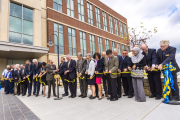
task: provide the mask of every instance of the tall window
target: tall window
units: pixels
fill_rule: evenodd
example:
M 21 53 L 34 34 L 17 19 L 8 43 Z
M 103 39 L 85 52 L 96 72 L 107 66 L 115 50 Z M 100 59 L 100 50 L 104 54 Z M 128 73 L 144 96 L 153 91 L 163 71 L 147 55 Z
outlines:
M 85 21 L 84 16 L 84 5 L 83 0 L 78 0 L 78 8 L 79 20 L 84 22 Z
M 62 12 L 62 0 L 53 0 L 53 9 L 58 10 L 60 12 Z
M 106 14 L 103 10 L 103 14 L 102 12 L 103 16 L 103 18 L 104 30 L 107 31 L 108 31 L 107 23 L 107 19 Z
M 114 50 L 115 46 L 115 42 L 111 41 L 112 47 L 112 52 Z
M 54 34 L 57 34 L 55 35 L 54 36 L 55 49 L 55 53 L 57 54 L 58 40 L 59 42 L 59 47 L 60 51 L 59 52 L 60 54 L 64 54 L 64 48 L 63 35 L 63 26 L 59 24 L 55 23 L 54 24 Z M 57 37 L 58 35 L 58 39 Z
M 119 35 L 118 30 L 118 20 L 116 19 L 114 19 L 115 25 L 115 32 L 117 36 Z
M 70 17 L 74 17 L 74 0 L 67 0 L 67 15 L 72 16 Z
M 93 17 L 92 4 L 88 3 L 87 2 L 88 15 L 88 23 L 92 25 L 93 25 Z
M 118 54 L 121 55 L 121 50 L 120 43 L 117 43 Z
M 81 49 L 81 53 L 83 54 L 84 58 L 87 52 L 86 39 L 86 33 L 80 31 L 80 41 Z
M 124 25 L 124 32 L 126 38 L 127 36 L 127 27 L 125 23 Z
M 69 54 L 72 55 L 76 55 L 76 40 L 75 29 L 69 28 L 68 29 L 68 33 L 69 47 Z
M 91 35 L 89 35 L 90 42 L 90 46 L 91 56 L 92 54 L 92 57 L 95 52 L 95 39 L 94 35 L 89 34 Z
M 105 39 L 106 51 L 109 49 L 109 40 Z
M 11 2 L 10 5 L 9 27 L 9 42 L 23 43 L 26 44 L 33 45 L 33 10 L 30 9 L 25 7 L 22 5 L 18 5 Z
M 123 39 L 123 30 L 122 23 L 123 22 L 119 21 L 120 31 L 120 35 Z
M 125 47 L 122 43 L 122 50 L 125 50 Z
M 102 38 L 100 37 L 98 37 L 98 43 L 99 51 L 100 55 L 102 51 L 103 53 L 103 47 Z
M 96 7 L 95 9 L 96 15 L 96 24 L 98 28 L 101 28 L 101 23 L 100 16 L 100 12 L 99 8 Z
M 126 46 L 126 49 L 128 53 L 130 52 L 129 48 L 130 47 Z
M 113 25 L 112 16 L 109 15 L 109 21 L 110 29 L 110 33 L 113 33 Z

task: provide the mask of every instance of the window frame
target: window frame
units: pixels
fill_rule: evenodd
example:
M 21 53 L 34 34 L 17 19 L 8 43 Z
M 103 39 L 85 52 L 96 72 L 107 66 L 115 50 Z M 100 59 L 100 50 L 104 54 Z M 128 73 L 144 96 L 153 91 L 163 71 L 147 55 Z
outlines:
M 95 36 L 91 34 L 89 34 L 90 45 L 90 49 L 91 55 L 92 57 L 93 55 L 96 51 L 95 40 Z
M 121 55 L 121 47 L 120 43 L 117 43 L 118 54 Z
M 87 53 L 87 46 L 86 33 L 82 31 L 79 31 L 80 37 L 80 46 L 81 52 L 83 55 L 83 57 L 85 57 Z M 82 34 L 82 38 L 81 36 Z M 85 35 L 85 36 L 84 37 L 84 35 Z M 82 42 L 82 43 L 81 44 L 81 42 Z M 82 45 L 84 46 L 81 46 Z
M 115 33 L 118 37 L 119 34 L 118 25 L 118 20 L 114 18 L 115 28 Z
M 99 53 L 102 53 L 103 51 L 103 45 L 102 38 L 100 37 L 98 37 L 98 45 Z
M 113 18 L 110 14 L 109 16 L 109 23 L 110 29 L 110 33 L 114 34 L 113 25 L 113 19 L 112 21 Z
M 101 22 L 100 13 L 100 9 L 96 7 L 95 8 L 96 20 L 96 26 L 101 29 Z
M 78 0 L 78 17 L 80 21 L 85 22 L 84 11 L 84 2 L 82 3 L 83 0 L 79 0 Z M 83 8 L 83 13 L 82 10 L 82 6 Z M 80 13 L 79 14 L 79 9 L 80 9 Z M 79 2 L 80 1 L 80 4 Z M 80 5 L 80 8 L 79 7 Z M 80 16 L 81 16 L 81 17 L 80 18 Z
M 56 3 L 55 0 L 53 0 L 53 8 L 55 11 L 56 9 L 54 9 L 54 3 L 58 4 L 57 5 L 57 12 L 58 11 L 61 12 L 62 12 L 62 0 L 61 0 L 61 4 L 60 5 L 59 0 L 56 0 Z M 59 4 L 61 7 L 60 11 L 59 10 Z
M 122 39 L 124 35 L 123 34 L 123 24 L 120 20 L 119 22 L 120 30 L 120 35 Z
M 93 25 L 94 25 L 93 18 L 93 9 L 90 8 L 92 8 L 92 4 L 88 2 L 87 3 L 87 10 L 88 14 L 87 12 L 88 16 L 88 24 Z
M 70 45 L 69 35 L 70 36 L 72 37 L 71 38 L 72 47 L 71 48 L 69 44 L 69 53 L 70 55 L 75 56 L 77 55 L 76 40 L 76 30 L 70 27 L 68 27 L 68 41 Z M 74 45 L 73 38 L 75 38 L 75 47 L 74 49 Z M 71 29 L 71 35 L 70 35 L 69 34 L 69 29 Z M 73 33 L 73 29 L 75 33 L 73 37 L 72 31 Z M 72 49 L 72 50 L 70 54 L 70 49 Z M 74 51 L 74 50 L 75 50 L 76 51 Z M 74 53 L 75 52 L 75 55 Z M 72 53 L 73 54 L 71 54 L 71 53 Z
M 124 22 L 124 36 L 127 37 L 127 26 Z
M 74 5 L 74 0 L 66 0 L 67 3 L 67 15 L 72 17 L 74 18 L 75 16 Z M 68 9 L 70 11 L 70 15 L 68 13 Z M 67 1 L 69 1 L 69 9 L 68 6 L 68 2 Z M 72 10 L 73 12 L 73 17 L 72 15 Z M 72 7 L 72 5 L 73 6 L 73 10 Z M 73 5 L 71 4 L 73 3 Z M 73 2 L 72 2 L 72 1 L 73 1 Z
M 105 40 L 106 51 L 110 48 L 109 45 L 109 41 L 110 40 L 106 39 Z
M 103 20 L 104 30 L 107 31 L 108 31 L 107 19 L 107 15 L 106 12 L 103 11 L 102 13 L 103 15 Z
M 111 41 L 112 49 L 113 52 L 115 47 L 115 42 L 113 41 Z

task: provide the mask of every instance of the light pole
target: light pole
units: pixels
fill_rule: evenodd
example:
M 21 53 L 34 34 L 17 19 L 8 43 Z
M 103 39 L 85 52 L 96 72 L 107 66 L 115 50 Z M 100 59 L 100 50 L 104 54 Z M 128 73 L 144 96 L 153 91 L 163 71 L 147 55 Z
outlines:
M 54 45 L 51 39 L 51 35 L 56 35 L 58 43 L 57 50 L 58 48 L 57 53 L 58 51 L 58 68 L 59 66 L 59 43 L 58 36 L 56 34 L 52 33 L 50 36 L 50 39 L 48 43 L 47 44 L 47 45 L 52 46 Z M 57 98 L 54 98 L 54 100 L 61 100 L 62 98 L 63 97 L 59 97 L 59 90 L 58 79 L 60 78 L 57 78 L 56 82 L 57 80 Z

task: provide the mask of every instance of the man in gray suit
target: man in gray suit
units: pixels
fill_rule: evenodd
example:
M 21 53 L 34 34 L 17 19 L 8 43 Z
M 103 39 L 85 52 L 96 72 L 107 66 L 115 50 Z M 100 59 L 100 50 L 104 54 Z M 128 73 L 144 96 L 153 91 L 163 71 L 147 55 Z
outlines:
M 50 64 L 46 65 L 46 67 L 47 73 L 46 78 L 48 85 L 48 97 L 46 98 L 50 98 L 51 90 L 51 85 L 53 85 L 53 94 L 56 98 L 57 97 L 55 91 L 55 78 L 54 77 L 55 73 L 59 71 L 60 70 L 56 70 L 56 66 L 54 65 L 52 60 L 50 58 L 49 63 Z
M 87 86 L 88 88 L 86 77 L 85 71 L 86 71 L 87 60 L 83 58 L 82 57 L 82 53 L 78 53 L 77 55 L 78 59 L 77 61 L 76 68 L 77 75 L 79 78 L 80 87 L 81 95 L 77 96 L 80 97 L 84 98 L 87 97 Z

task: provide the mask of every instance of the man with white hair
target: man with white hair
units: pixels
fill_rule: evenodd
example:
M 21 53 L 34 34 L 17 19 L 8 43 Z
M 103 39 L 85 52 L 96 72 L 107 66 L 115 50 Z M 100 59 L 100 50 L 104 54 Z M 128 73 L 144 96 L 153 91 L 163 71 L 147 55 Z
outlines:
M 67 79 L 64 80 L 68 82 L 68 83 L 71 94 L 69 97 L 70 98 L 75 98 L 76 96 L 77 81 L 76 78 L 77 77 L 76 74 L 76 61 L 70 58 L 72 57 L 69 55 L 66 56 L 67 62 L 67 64 L 66 65 L 64 74 L 67 76 Z
M 5 68 L 2 74 L 2 79 L 5 78 L 6 75 L 8 71 L 7 69 L 10 68 L 10 65 L 8 65 L 7 64 L 6 69 Z M 6 93 L 6 88 L 5 90 L 6 86 L 5 88 L 6 84 L 5 85 L 6 82 L 4 80 L 4 93 Z
M 154 96 L 156 100 L 157 100 L 161 99 L 162 93 L 162 88 L 160 74 L 162 73 L 159 71 L 152 71 L 150 70 L 154 70 L 156 66 L 157 62 L 157 58 L 156 49 L 148 48 L 149 47 L 145 44 L 143 44 L 142 43 L 141 48 L 143 52 L 144 57 L 145 55 L 146 61 L 146 69 L 148 74 L 148 78 L 150 86 L 151 96 L 148 97 L 150 98 L 154 98 Z
M 37 98 L 39 96 L 40 84 L 38 77 L 39 73 L 40 75 L 41 66 L 41 62 L 37 62 L 39 61 L 37 59 L 33 59 L 32 61 L 34 65 L 33 66 L 33 75 L 34 89 L 33 93 Z
M 175 100 L 179 100 L 179 90 L 177 82 L 177 73 L 178 71 L 179 73 L 180 69 L 176 61 L 175 56 L 176 52 L 176 48 L 171 46 L 169 46 L 169 40 L 161 40 L 160 43 L 160 49 L 158 49 L 157 54 L 158 61 L 157 64 L 159 65 L 158 68 L 159 70 L 163 70 L 163 65 L 165 65 L 169 63 L 170 62 L 172 62 L 172 64 L 176 69 L 177 70 L 173 71 L 172 72 L 174 83 L 174 85 L 173 85 L 175 89 L 176 90 L 172 90 L 172 99 Z
M 118 57 L 119 63 L 118 69 L 118 73 L 122 72 L 121 71 L 122 57 L 121 55 L 118 55 L 118 49 L 116 48 L 114 48 L 113 55 L 117 57 Z M 117 81 L 117 97 L 120 98 L 121 98 L 122 93 L 121 92 L 121 78 L 120 74 L 118 74 Z

